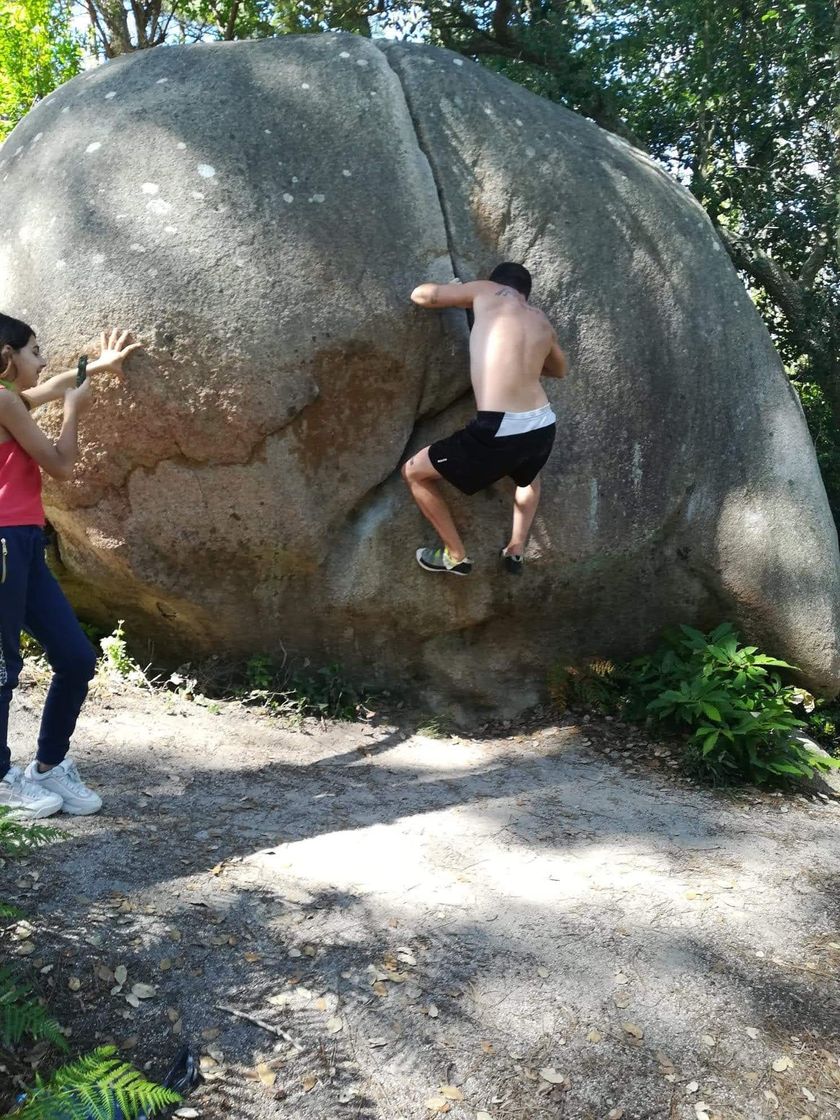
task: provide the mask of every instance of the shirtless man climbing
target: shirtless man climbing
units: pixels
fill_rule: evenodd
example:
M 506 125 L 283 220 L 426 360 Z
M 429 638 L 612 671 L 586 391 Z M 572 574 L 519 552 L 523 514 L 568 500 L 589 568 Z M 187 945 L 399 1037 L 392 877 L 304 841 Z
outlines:
M 506 261 L 494 268 L 489 280 L 445 284 L 423 283 L 411 293 L 412 302 L 425 308 L 472 308 L 475 317 L 470 340 L 471 379 L 478 413 L 464 428 L 420 451 L 405 463 L 401 471 L 416 503 L 440 536 L 444 547 L 417 549 L 417 561 L 426 571 L 468 575 L 473 567 L 438 485 L 441 477 L 466 494 L 473 494 L 508 475 L 516 484 L 511 538 L 500 554 L 506 571 L 521 575 L 525 545 L 541 495 L 539 473 L 548 459 L 555 437 L 555 416 L 540 382 L 541 376 L 561 378 L 567 374 L 567 360 L 545 315 L 528 303 L 532 278 L 524 266 Z

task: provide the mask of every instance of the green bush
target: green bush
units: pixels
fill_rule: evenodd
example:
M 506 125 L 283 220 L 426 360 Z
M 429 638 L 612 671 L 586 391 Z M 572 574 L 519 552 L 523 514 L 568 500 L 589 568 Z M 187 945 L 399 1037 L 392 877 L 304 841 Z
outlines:
M 624 710 L 629 719 L 647 719 L 688 735 L 689 747 L 686 762 L 697 774 L 714 782 L 745 781 L 760 783 L 778 782 L 791 777 L 811 777 L 814 772 L 840 765 L 837 761 L 817 754 L 791 738 L 791 734 L 807 724 L 791 710 L 806 695 L 791 685 L 784 684 L 775 669 L 795 669 L 788 663 L 759 652 L 756 646 L 742 646 L 737 632 L 730 623 L 724 623 L 707 635 L 686 625 L 665 632 L 662 643 L 654 653 L 636 659 L 618 673 L 623 680 Z
M 289 673 L 284 664 L 266 655 L 254 655 L 245 665 L 245 691 L 239 695 L 246 701 L 259 703 L 298 722 L 307 717 L 349 721 L 370 716 L 369 707 L 371 700 L 364 690 L 358 689 L 344 679 L 340 665 L 333 663 L 312 672 Z

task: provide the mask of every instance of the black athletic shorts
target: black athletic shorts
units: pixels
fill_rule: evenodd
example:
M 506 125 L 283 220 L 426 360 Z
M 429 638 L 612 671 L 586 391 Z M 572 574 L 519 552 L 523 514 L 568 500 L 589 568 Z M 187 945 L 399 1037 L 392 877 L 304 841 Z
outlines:
M 556 429 L 555 416 L 549 404 L 540 409 L 522 413 L 481 411 L 463 428 L 431 445 L 429 449 L 430 461 L 443 478 L 465 494 L 474 494 L 506 476 L 511 477 L 518 486 L 527 486 L 533 481 L 548 459 L 555 439 Z

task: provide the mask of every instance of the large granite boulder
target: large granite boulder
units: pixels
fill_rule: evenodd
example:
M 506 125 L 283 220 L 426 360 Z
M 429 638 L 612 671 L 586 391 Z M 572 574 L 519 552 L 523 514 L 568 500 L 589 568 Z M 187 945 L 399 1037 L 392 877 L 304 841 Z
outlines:
M 440 698 L 515 710 L 539 698 L 549 665 L 594 653 L 622 657 L 648 646 L 665 623 L 734 620 L 758 643 L 800 665 L 807 684 L 834 692 L 840 680 L 837 540 L 803 415 L 765 329 L 700 207 L 648 158 L 594 125 L 444 50 L 330 34 L 259 42 L 159 48 L 116 60 L 61 87 L 27 116 L 0 151 L 0 308 L 33 322 L 56 367 L 72 363 L 104 323 L 133 326 L 146 346 L 122 379 L 105 375 L 84 428 L 84 456 L 73 483 L 45 488 L 66 586 L 81 613 L 149 638 L 158 658 L 286 649 L 376 682 L 403 683 Z M 535 273 L 535 300 L 555 322 L 574 372 L 547 387 L 560 419 L 525 578 L 513 580 L 496 569 L 496 553 L 508 529 L 509 497 L 504 485 L 453 504 L 477 569 L 470 579 L 434 579 L 416 567 L 414 547 L 433 539 L 398 478 L 403 455 L 459 425 L 470 413 L 466 315 L 416 310 L 407 295 L 420 280 L 479 277 L 500 259 L 520 259 Z

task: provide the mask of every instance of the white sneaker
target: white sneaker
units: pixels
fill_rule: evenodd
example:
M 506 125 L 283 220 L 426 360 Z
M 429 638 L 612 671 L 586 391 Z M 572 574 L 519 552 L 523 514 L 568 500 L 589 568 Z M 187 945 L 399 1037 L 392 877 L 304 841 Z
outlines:
M 9 816 L 16 820 L 33 820 L 49 816 L 57 812 L 62 808 L 63 802 L 61 795 L 29 781 L 19 767 L 13 766 L 0 781 L 0 805 L 10 810 Z
M 30 763 L 25 772 L 25 778 L 29 783 L 36 784 L 39 788 L 59 796 L 63 803 L 63 810 L 73 815 L 88 815 L 97 812 L 102 806 L 102 801 L 98 794 L 85 786 L 81 779 L 75 762 L 66 759 L 45 773 L 38 773 L 36 762 Z

